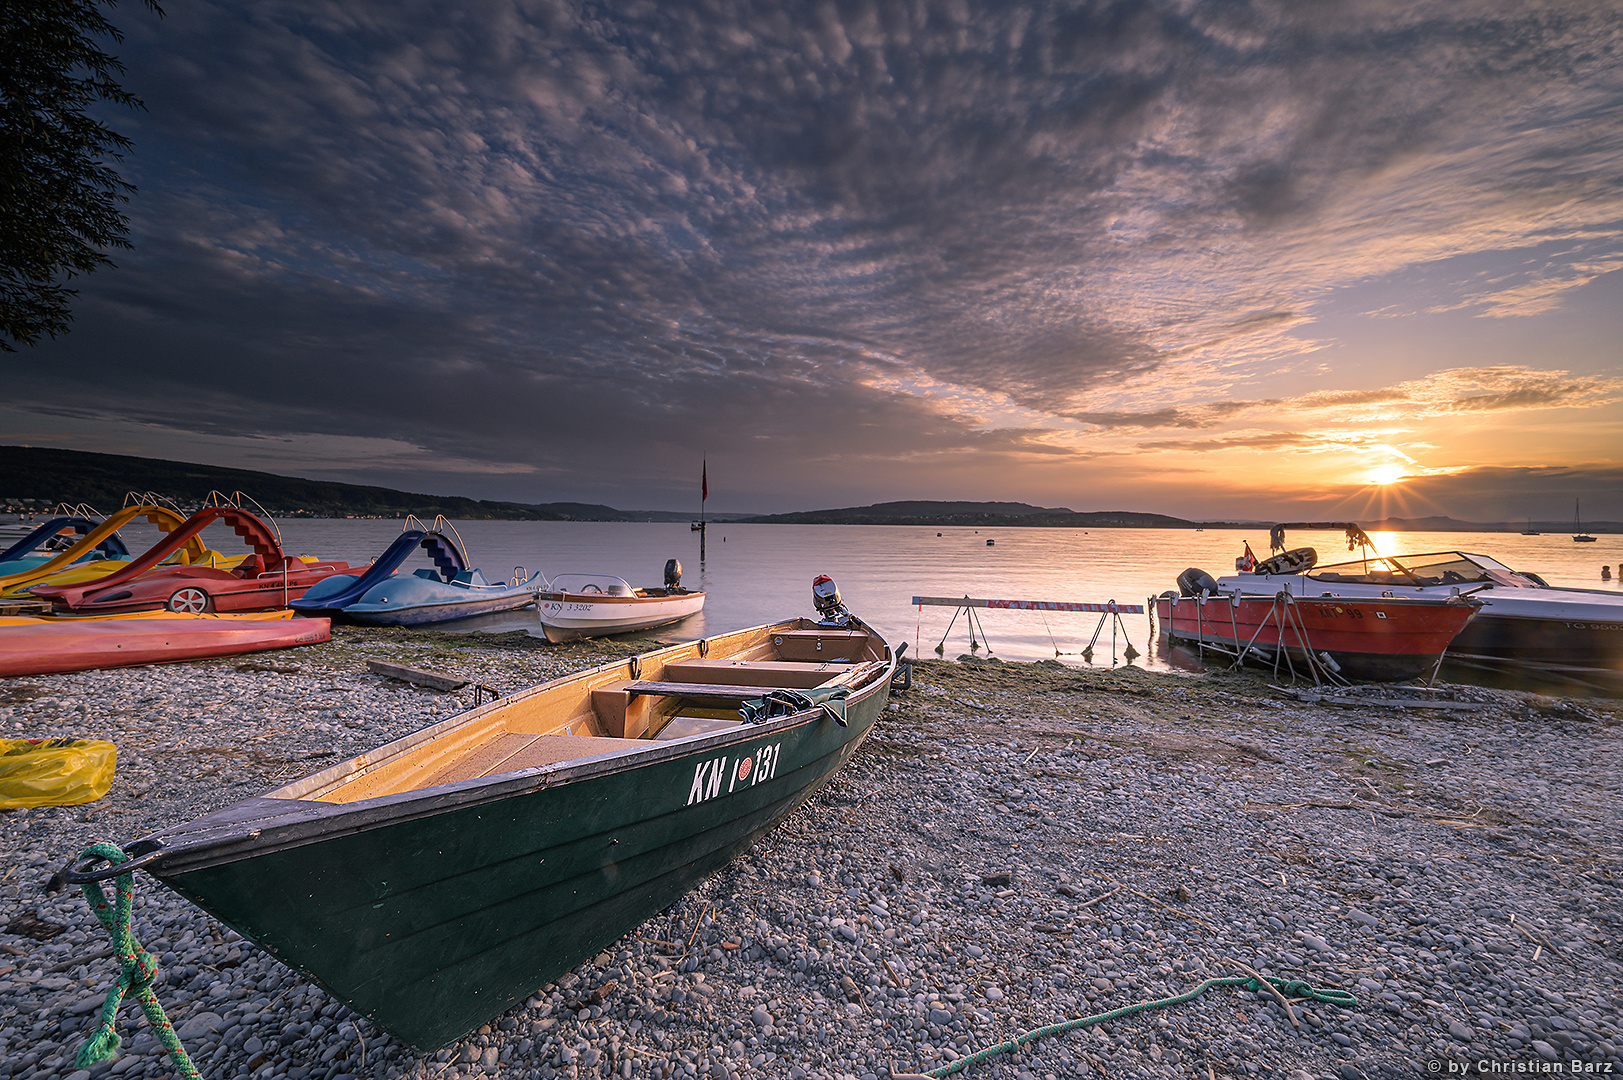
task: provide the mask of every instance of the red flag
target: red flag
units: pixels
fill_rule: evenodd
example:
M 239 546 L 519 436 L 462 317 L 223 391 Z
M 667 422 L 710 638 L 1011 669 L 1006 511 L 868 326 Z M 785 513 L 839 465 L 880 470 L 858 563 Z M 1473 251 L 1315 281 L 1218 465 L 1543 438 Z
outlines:
M 707 472 L 707 461 L 702 466 L 701 493 L 701 502 L 706 501 L 708 497 Z

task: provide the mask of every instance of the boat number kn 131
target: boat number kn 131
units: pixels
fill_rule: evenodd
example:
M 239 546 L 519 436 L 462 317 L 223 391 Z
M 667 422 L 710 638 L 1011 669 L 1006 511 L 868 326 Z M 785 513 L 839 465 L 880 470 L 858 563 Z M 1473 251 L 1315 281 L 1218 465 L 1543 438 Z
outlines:
M 772 779 L 775 775 L 782 743 L 759 747 L 735 760 L 725 756 L 702 761 L 697 764 L 687 801 L 690 806 L 723 794 L 723 784 L 728 795 L 737 789 Z

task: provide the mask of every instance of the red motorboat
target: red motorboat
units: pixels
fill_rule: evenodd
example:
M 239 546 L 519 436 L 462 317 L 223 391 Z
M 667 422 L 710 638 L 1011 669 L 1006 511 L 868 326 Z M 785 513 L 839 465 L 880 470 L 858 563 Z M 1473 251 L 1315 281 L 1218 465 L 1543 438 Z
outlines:
M 90 614 L 162 610 L 194 614 L 214 612 L 253 612 L 284 608 L 316 582 L 334 574 L 363 572 L 367 568 L 336 561 L 316 561 L 284 553 L 276 530 L 258 516 L 234 504 L 209 506 L 193 515 L 158 544 L 114 574 L 88 582 L 69 584 L 42 584 L 31 589 L 35 596 L 51 601 L 54 610 Z M 206 566 L 158 566 L 175 551 L 216 521 L 229 525 L 254 551 L 238 566 L 229 569 Z
M 209 658 L 324 642 L 330 639 L 330 620 L 323 618 L 294 618 L 291 611 L 235 615 L 206 615 L 148 612 L 90 618 L 66 617 L 0 617 L 0 677 L 48 674 Z
M 1427 674 L 1435 668 L 1448 646 L 1481 606 L 1470 597 L 1426 598 L 1392 597 L 1298 596 L 1282 591 L 1276 594 L 1249 594 L 1223 587 L 1203 572 L 1190 569 L 1179 576 L 1179 590 L 1153 599 L 1162 634 L 1174 641 L 1194 643 L 1243 660 L 1281 666 L 1305 674 L 1320 666 L 1352 680 L 1399 681 Z

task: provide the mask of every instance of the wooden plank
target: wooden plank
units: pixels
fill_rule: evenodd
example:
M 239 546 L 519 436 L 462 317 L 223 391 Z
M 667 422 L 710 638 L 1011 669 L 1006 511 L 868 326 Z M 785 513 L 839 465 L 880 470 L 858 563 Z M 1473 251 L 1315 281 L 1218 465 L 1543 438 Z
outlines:
M 1067 612 L 1092 612 L 1101 613 L 1144 614 L 1143 605 L 1108 602 L 1081 602 L 986 598 L 913 596 L 912 604 L 916 606 L 934 606 L 964 608 L 978 608 Z
M 469 685 L 470 680 L 400 665 L 373 660 L 368 662 L 368 668 L 373 673 L 442 691 L 453 691 Z

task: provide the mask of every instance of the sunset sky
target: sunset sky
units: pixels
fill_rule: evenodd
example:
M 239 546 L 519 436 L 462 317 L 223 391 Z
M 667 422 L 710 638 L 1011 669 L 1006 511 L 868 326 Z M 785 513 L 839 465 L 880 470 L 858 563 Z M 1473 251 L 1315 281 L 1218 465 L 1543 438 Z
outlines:
M 776 512 L 904 499 L 1017 500 L 1047 506 L 1243 518 L 1444 514 L 1480 521 L 1543 517 L 1623 518 L 1623 20 L 1614 1 L 1347 0 L 1321 3 L 623 3 L 175 0 L 161 21 L 136 3 L 112 11 L 127 40 L 114 48 L 148 111 L 106 115 L 137 147 L 128 159 L 132 248 L 82 285 L 71 334 L 6 357 L 0 441 L 152 456 L 478 497 L 696 511 L 701 458 L 708 458 L 712 511 Z

